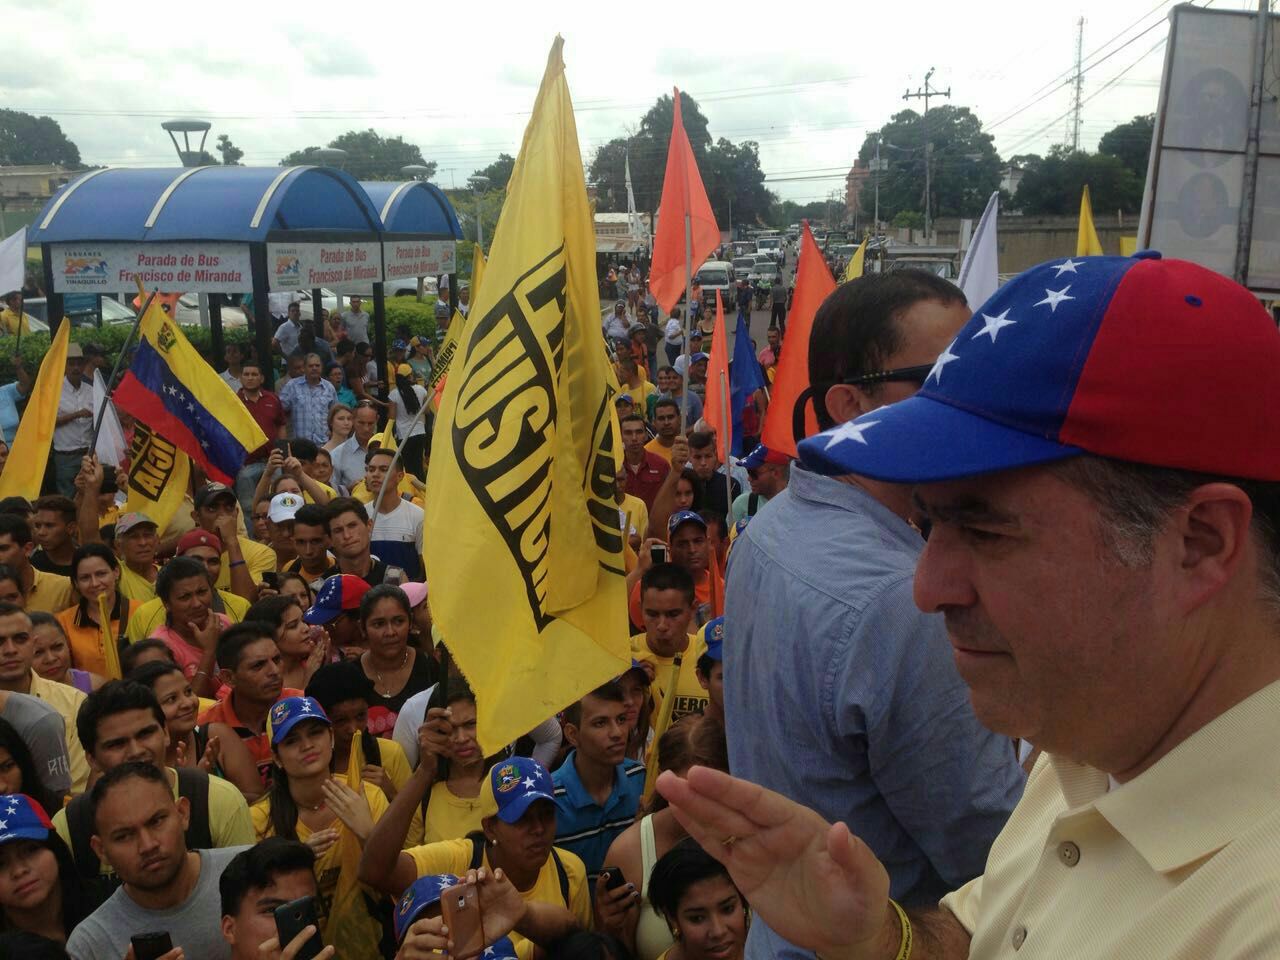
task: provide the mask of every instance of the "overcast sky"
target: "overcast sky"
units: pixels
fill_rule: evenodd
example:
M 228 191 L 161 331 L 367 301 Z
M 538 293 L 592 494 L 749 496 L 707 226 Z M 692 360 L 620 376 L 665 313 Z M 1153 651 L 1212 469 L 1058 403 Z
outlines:
M 804 202 L 838 191 L 864 136 L 905 106 L 901 96 L 934 66 L 933 86 L 951 90 L 951 103 L 970 106 L 994 134 L 1001 156 L 1043 151 L 1066 136 L 1072 91 L 1062 84 L 1074 67 L 1077 18 L 1086 17 L 1083 145 L 1091 149 L 1110 126 L 1155 108 L 1170 4 L 1145 0 L 1078 0 L 1074 4 L 1019 0 L 918 0 L 910 4 L 802 0 L 708 4 L 654 0 L 641 4 L 491 2 L 434 4 L 396 0 L 279 2 L 223 0 L 202 3 L 66 0 L 4 1 L 4 22 L 12 42 L 0 81 L 5 106 L 53 116 L 77 145 L 86 164 L 170 166 L 177 162 L 159 121 L 178 115 L 212 120 L 208 149 L 223 132 L 245 151 L 245 164 L 275 165 L 286 153 L 364 126 L 407 138 L 440 166 L 434 182 L 449 188 L 519 143 L 554 34 L 561 33 L 584 159 L 608 139 L 628 133 L 655 98 L 678 84 L 700 103 L 714 137 L 759 141 L 763 168 L 779 196 Z M 1248 0 L 1215 0 L 1214 8 L 1257 7 Z

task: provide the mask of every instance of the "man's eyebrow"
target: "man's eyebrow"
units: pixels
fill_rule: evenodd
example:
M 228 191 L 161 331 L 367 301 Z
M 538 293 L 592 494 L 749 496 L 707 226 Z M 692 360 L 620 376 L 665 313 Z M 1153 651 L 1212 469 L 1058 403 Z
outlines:
M 912 498 L 915 505 L 926 517 L 935 522 L 943 522 L 955 524 L 975 524 L 1020 527 L 1020 521 L 1016 516 L 996 508 L 982 498 L 971 496 L 961 496 L 944 503 L 929 503 L 917 492 L 913 492 Z

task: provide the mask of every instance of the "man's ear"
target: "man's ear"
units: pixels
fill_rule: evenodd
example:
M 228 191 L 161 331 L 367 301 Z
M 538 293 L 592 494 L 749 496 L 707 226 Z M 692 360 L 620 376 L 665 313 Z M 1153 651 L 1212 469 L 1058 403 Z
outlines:
M 565 740 L 569 742 L 572 747 L 577 748 L 579 744 L 578 742 L 579 736 L 579 727 L 575 724 L 566 721 L 562 723 L 562 728 Z
M 857 386 L 846 384 L 836 384 L 829 387 L 824 397 L 825 407 L 832 420 L 837 424 L 848 422 L 869 411 L 876 408 L 877 404 L 866 392 Z
M 1176 534 L 1180 539 L 1178 560 L 1183 576 L 1183 606 L 1186 613 L 1211 600 L 1238 574 L 1251 557 L 1258 566 L 1263 562 L 1251 535 L 1252 503 L 1244 491 L 1231 483 L 1210 483 L 1194 490 L 1183 508 L 1175 513 Z

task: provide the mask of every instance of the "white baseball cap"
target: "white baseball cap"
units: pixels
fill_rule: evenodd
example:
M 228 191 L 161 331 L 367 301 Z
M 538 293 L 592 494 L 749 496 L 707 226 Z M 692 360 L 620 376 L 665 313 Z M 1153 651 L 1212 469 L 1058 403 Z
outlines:
M 304 504 L 303 498 L 295 493 L 287 492 L 275 495 L 270 501 L 268 517 L 274 524 L 293 520 L 297 512 Z

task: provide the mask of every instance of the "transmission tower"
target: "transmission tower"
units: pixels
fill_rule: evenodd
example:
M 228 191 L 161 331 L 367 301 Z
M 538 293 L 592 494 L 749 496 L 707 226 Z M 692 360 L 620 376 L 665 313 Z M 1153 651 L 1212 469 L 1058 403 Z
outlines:
M 1082 55 L 1083 43 L 1083 31 L 1085 20 L 1082 15 L 1078 21 L 1073 100 L 1070 138 L 1073 152 L 1080 150 L 1080 139 L 1082 103 L 1083 73 Z

